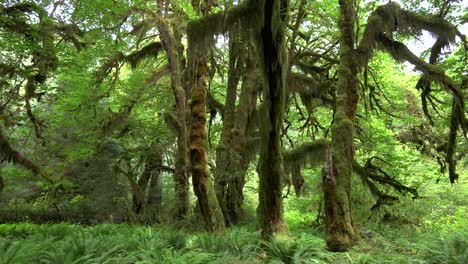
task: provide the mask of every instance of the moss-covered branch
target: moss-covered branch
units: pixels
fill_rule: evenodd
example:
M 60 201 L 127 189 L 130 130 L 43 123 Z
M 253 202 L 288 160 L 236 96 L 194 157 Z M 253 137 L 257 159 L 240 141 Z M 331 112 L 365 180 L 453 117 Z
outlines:
M 96 84 L 101 84 L 107 76 L 111 73 L 113 69 L 116 69 L 120 67 L 122 63 L 129 63 L 134 70 L 142 60 L 149 58 L 156 58 L 160 52 L 163 48 L 160 42 L 152 42 L 142 48 L 131 53 L 127 55 L 121 52 L 116 53 L 110 57 L 99 67 L 95 73 Z
M 30 160 L 24 156 L 19 152 L 12 147 L 9 142 L 1 127 L 0 128 L 0 163 L 4 161 L 9 162 L 20 165 L 24 167 L 29 170 L 35 174 L 41 174 L 41 170 L 40 167 Z
M 224 105 L 219 101 L 215 98 L 211 92 L 207 92 L 207 96 L 206 101 L 207 99 L 207 105 L 210 110 L 213 110 L 224 116 Z
M 455 83 L 451 78 L 446 75 L 443 69 L 437 66 L 429 64 L 414 54 L 402 43 L 391 39 L 385 36 L 381 36 L 381 40 L 380 41 L 385 49 L 398 61 L 407 61 L 414 65 L 419 70 L 423 73 L 426 78 L 432 81 L 440 83 L 445 89 L 451 93 L 456 105 L 454 111 L 460 112 L 457 115 L 459 118 L 458 122 L 463 130 L 466 129 L 464 117 L 464 96 L 462 91 Z
M 426 30 L 437 36 L 440 44 L 445 46 L 454 42 L 458 31 L 455 26 L 437 16 L 432 16 L 422 15 L 401 9 L 400 5 L 395 2 L 389 2 L 388 4 L 380 6 L 372 13 L 368 19 L 366 28 L 362 39 L 359 44 L 358 50 L 360 51 L 361 67 L 363 67 L 371 57 L 376 48 L 380 47 L 380 41 L 383 35 L 387 38 L 393 39 L 393 33 L 397 32 L 402 35 L 407 35 L 418 36 L 422 34 L 422 30 Z
M 361 178 L 363 182 L 369 189 L 372 194 L 377 198 L 377 203 L 370 209 L 374 210 L 384 204 L 391 204 L 394 202 L 398 201 L 398 197 L 385 193 L 378 188 L 376 184 L 379 184 L 385 186 L 389 186 L 400 193 L 405 194 L 409 193 L 413 195 L 413 198 L 417 198 L 419 196 L 418 191 L 414 188 L 403 185 L 403 184 L 391 177 L 383 170 L 372 163 L 373 158 L 367 160 L 366 164 L 362 166 L 356 161 L 353 162 L 353 168 L 354 172 L 358 174 Z
M 241 4 L 213 14 L 209 14 L 198 19 L 190 21 L 187 26 L 187 32 L 189 45 L 200 47 L 206 47 L 211 45 L 215 35 L 222 34 L 229 30 L 235 24 L 245 21 L 247 22 L 254 17 L 257 8 L 254 0 L 244 0 Z M 249 23 L 244 23 L 248 27 L 255 26 Z
M 329 81 L 319 82 L 314 78 L 304 74 L 296 73 L 292 72 L 287 75 L 287 91 L 290 93 L 296 93 L 300 95 L 303 102 L 306 106 L 310 105 L 310 100 L 315 98 L 320 99 L 327 105 L 332 106 L 334 105 L 334 99 L 332 95 L 335 88 L 334 87 L 333 83 Z
M 160 42 L 153 42 L 149 44 L 138 50 L 131 53 L 124 58 L 129 62 L 133 69 L 137 68 L 138 63 L 147 58 L 156 58 L 161 50 L 162 50 L 162 46 Z
M 432 81 L 440 83 L 452 94 L 457 105 L 457 111 L 464 112 L 464 105 L 463 94 L 454 82 L 444 73 L 443 69 L 426 62 L 411 52 L 403 43 L 393 40 L 393 32 L 397 32 L 403 35 L 410 34 L 416 36 L 420 35 L 422 30 L 426 30 L 438 36 L 438 42 L 434 49 L 440 49 L 450 43 L 454 42 L 458 31 L 456 27 L 439 17 L 435 16 L 424 16 L 401 9 L 400 5 L 395 2 L 389 2 L 388 4 L 380 6 L 370 16 L 362 39 L 357 50 L 358 58 L 360 62 L 359 67 L 364 67 L 372 56 L 375 49 L 380 48 L 387 51 L 399 62 L 407 61 L 414 65 L 417 69 L 424 73 L 425 77 Z M 465 128 L 463 119 L 459 121 L 463 129 Z
M 283 163 L 286 171 L 290 171 L 294 166 L 296 164 L 300 165 L 301 167 L 308 164 L 317 165 L 321 163 L 325 160 L 325 156 L 326 150 L 329 146 L 330 142 L 324 139 L 320 139 L 312 142 L 306 142 L 291 150 L 285 150 L 282 152 L 283 158 Z
M 417 87 L 422 90 L 421 98 L 423 105 L 423 111 L 432 123 L 427 107 L 427 100 L 432 103 L 430 94 L 430 81 L 440 83 L 452 96 L 454 104 L 452 109 L 449 139 L 450 144 L 446 151 L 446 160 L 451 168 L 449 172 L 450 181 L 453 183 L 458 177 L 455 171 L 455 165 L 452 157 L 456 138 L 456 131 L 459 127 L 466 133 L 467 127 L 465 117 L 464 95 L 462 91 L 452 79 L 446 75 L 443 69 L 434 65 L 442 49 L 455 41 L 457 35 L 462 39 L 466 49 L 467 43 L 466 38 L 459 32 L 457 28 L 445 20 L 440 16 L 432 16 L 422 15 L 401 9 L 400 4 L 393 2 L 381 6 L 374 11 L 369 18 L 363 37 L 357 49 L 356 58 L 359 63 L 358 68 L 364 67 L 370 59 L 376 49 L 383 49 L 390 53 L 393 58 L 400 62 L 407 61 L 414 65 L 416 69 L 422 72 L 423 76 L 418 83 Z M 393 33 L 397 32 L 402 35 L 408 35 L 417 36 L 421 35 L 422 30 L 426 30 L 437 36 L 437 40 L 431 50 L 430 61 L 428 63 L 411 52 L 404 44 L 393 39 Z

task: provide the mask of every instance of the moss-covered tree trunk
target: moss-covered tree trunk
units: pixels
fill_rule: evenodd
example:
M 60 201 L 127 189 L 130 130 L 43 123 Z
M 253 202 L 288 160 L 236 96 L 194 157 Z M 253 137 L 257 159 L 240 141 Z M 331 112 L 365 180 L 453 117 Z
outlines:
M 147 215 L 152 222 L 159 222 L 161 218 L 162 200 L 163 187 L 162 174 L 162 156 L 158 156 L 157 158 L 153 160 L 150 183 L 148 195 L 147 206 Z
M 193 187 L 203 219 L 204 219 L 208 229 L 212 231 L 222 231 L 225 227 L 224 218 L 215 193 L 208 170 L 207 161 L 207 156 L 205 147 L 206 135 L 206 82 L 205 78 L 207 73 L 207 64 L 204 58 L 197 63 L 195 84 L 192 89 L 191 100 L 191 118 L 190 141 L 190 156 Z
M 240 77 L 240 72 L 239 57 L 235 33 L 231 32 L 229 34 L 229 64 L 228 81 L 225 104 L 223 110 L 223 126 L 219 143 L 216 150 L 216 163 L 215 186 L 217 198 L 223 212 L 227 225 L 231 224 L 228 216 L 225 196 L 227 195 L 227 184 L 232 172 L 229 170 L 233 156 L 232 145 L 237 143 L 233 139 L 234 122 L 236 113 L 235 109 L 237 97 L 237 88 Z
M 192 176 L 192 180 L 194 192 L 197 198 L 199 208 L 206 225 L 209 230 L 215 232 L 221 231 L 225 229 L 225 220 L 220 206 L 217 199 L 207 164 L 206 139 L 206 96 L 207 92 L 206 85 L 206 76 L 208 67 L 206 53 L 197 50 L 195 54 L 189 55 L 190 64 L 194 66 L 194 75 L 195 79 L 192 87 L 191 98 L 191 118 L 190 141 L 190 156 Z M 213 2 L 206 0 L 201 4 L 196 1 L 192 2 L 194 9 L 203 15 L 207 15 L 213 4 Z
M 182 83 L 181 62 L 177 47 L 175 38 L 169 27 L 164 21 L 162 11 L 164 8 L 164 1 L 158 0 L 158 13 L 157 26 L 160 33 L 161 42 L 167 54 L 171 75 L 171 87 L 175 97 L 176 115 L 177 122 L 176 126 L 177 140 L 177 151 L 175 157 L 175 171 L 174 175 L 175 189 L 175 200 L 176 200 L 174 216 L 177 219 L 185 218 L 188 212 L 189 206 L 188 177 L 189 168 L 188 161 L 188 146 L 187 111 L 187 96 Z
M 259 1 L 261 10 L 264 21 L 260 29 L 260 37 L 257 41 L 261 60 L 261 66 L 264 78 L 263 93 L 263 104 L 261 108 L 260 123 L 260 133 L 261 139 L 258 169 L 260 185 L 259 188 L 259 205 L 257 210 L 262 238 L 267 239 L 277 236 L 281 236 L 288 229 L 283 219 L 282 184 L 283 173 L 280 141 L 281 135 L 280 135 L 283 118 L 285 97 L 285 74 L 287 70 L 287 59 L 284 48 L 285 40 L 285 28 L 289 2 L 286 0 L 269 0 L 267 1 Z
M 252 143 L 254 134 L 257 128 L 257 125 L 255 116 L 257 101 L 258 82 L 255 71 L 255 66 L 253 60 L 253 55 L 249 55 L 246 59 L 246 69 L 242 83 L 242 87 L 238 106 L 235 117 L 234 128 L 232 132 L 230 163 L 227 169 L 229 172 L 229 176 L 227 180 L 227 189 L 225 199 L 226 208 L 225 217 L 228 224 L 234 225 L 239 223 L 242 219 L 243 214 L 242 205 L 244 198 L 243 193 L 243 189 L 245 181 L 245 177 L 250 163 L 257 150 Z M 252 52 L 249 47 L 249 54 Z
M 332 135 L 331 152 L 327 152 L 326 163 L 323 172 L 323 183 L 324 203 L 326 223 L 326 239 L 328 248 L 333 251 L 347 251 L 359 238 L 358 233 L 353 223 L 351 212 L 350 196 L 351 188 L 352 164 L 354 157 L 354 122 L 356 114 L 358 99 L 358 95 L 357 91 L 358 87 L 357 72 L 358 66 L 355 58 L 353 58 L 355 37 L 353 29 L 356 11 L 353 0 L 340 0 L 340 17 L 339 24 L 342 37 L 340 49 L 340 64 L 338 70 L 338 78 L 337 103 L 334 123 L 332 127 Z
M 305 182 L 304 178 L 301 173 L 301 168 L 299 164 L 296 163 L 292 165 L 291 170 L 291 178 L 294 189 L 297 198 L 302 196 L 303 187 Z

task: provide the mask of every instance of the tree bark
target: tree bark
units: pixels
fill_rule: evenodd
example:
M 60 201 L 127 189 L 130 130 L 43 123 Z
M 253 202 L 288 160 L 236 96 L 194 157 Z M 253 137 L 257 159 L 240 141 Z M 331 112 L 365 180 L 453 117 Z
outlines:
M 159 156 L 153 159 L 151 174 L 150 172 L 151 177 L 149 189 L 147 205 L 147 210 L 151 220 L 159 223 L 161 218 L 160 215 L 162 207 L 162 193 L 163 189 L 162 174 L 162 153 L 160 153 Z
M 193 186 L 194 190 L 202 216 L 209 230 L 215 232 L 221 231 L 225 229 L 225 224 L 223 215 L 216 196 L 208 170 L 207 163 L 207 156 L 205 147 L 206 135 L 206 83 L 207 65 L 206 58 L 201 58 L 196 64 L 196 78 L 194 86 L 192 90 L 191 99 L 191 118 L 190 141 L 190 154 Z
M 260 29 L 260 38 L 257 40 L 258 44 L 258 50 L 262 52 L 261 57 L 261 62 L 264 79 L 264 100 L 261 110 L 261 116 L 260 133 L 261 137 L 260 154 L 258 169 L 260 185 L 259 188 L 259 205 L 257 210 L 262 238 L 267 239 L 284 235 L 289 233 L 287 227 L 283 219 L 282 186 L 281 182 L 283 177 L 283 173 L 280 141 L 285 99 L 285 74 L 287 71 L 287 59 L 284 48 L 285 40 L 285 30 L 289 1 L 287 0 L 269 0 L 267 1 L 259 1 L 264 22 Z
M 232 145 L 236 144 L 233 138 L 234 123 L 236 112 L 237 88 L 240 78 L 240 70 L 239 51 L 236 42 L 236 34 L 233 32 L 229 32 L 229 62 L 228 81 L 226 97 L 223 113 L 223 126 L 219 143 L 216 150 L 216 166 L 215 183 L 217 199 L 222 209 L 227 225 L 231 224 L 228 215 L 226 201 L 227 182 L 232 175 L 229 169 L 233 158 L 233 153 Z
M 298 165 L 300 164 L 293 164 L 291 170 L 291 178 L 294 188 L 296 196 L 297 197 L 301 197 L 302 195 L 303 186 L 305 182 L 304 178 L 301 173 L 301 167 Z
M 351 191 L 351 179 L 353 168 L 352 166 L 354 157 L 354 123 L 356 114 L 358 99 L 358 95 L 357 91 L 358 87 L 357 76 L 358 65 L 354 57 L 354 42 L 355 38 L 354 29 L 354 20 L 356 12 L 353 0 L 339 0 L 340 8 L 340 17 L 339 24 L 342 37 L 340 49 L 340 64 L 338 70 L 338 78 L 337 101 L 334 123 L 332 127 L 332 136 L 331 151 L 327 152 L 325 165 L 323 171 L 323 182 L 324 204 L 326 223 L 326 239 L 328 248 L 332 251 L 348 251 L 354 244 L 360 238 L 352 220 L 350 199 Z
M 256 72 L 257 68 L 253 59 L 252 49 L 250 46 L 247 53 L 249 56 L 245 58 L 246 64 L 246 70 L 242 81 L 242 85 L 238 108 L 236 112 L 235 121 L 232 137 L 231 153 L 229 165 L 227 169 L 229 177 L 227 181 L 227 189 L 225 198 L 226 206 L 226 210 L 225 217 L 228 224 L 232 225 L 236 225 L 242 220 L 243 214 L 242 206 L 244 197 L 243 194 L 243 189 L 248 168 L 256 152 L 256 148 L 251 143 L 258 126 L 256 116 L 257 95 L 259 90 L 257 76 Z
M 188 177 L 189 170 L 188 165 L 188 145 L 187 112 L 187 96 L 182 84 L 181 63 L 174 35 L 174 33 L 170 31 L 169 27 L 163 20 L 162 10 L 164 9 L 163 0 L 158 0 L 158 13 L 157 26 L 160 33 L 161 42 L 167 54 L 171 75 L 171 86 L 174 94 L 177 120 L 177 152 L 175 158 L 175 171 L 174 175 L 175 189 L 175 196 L 176 202 L 174 216 L 177 220 L 185 218 L 188 212 L 189 206 Z

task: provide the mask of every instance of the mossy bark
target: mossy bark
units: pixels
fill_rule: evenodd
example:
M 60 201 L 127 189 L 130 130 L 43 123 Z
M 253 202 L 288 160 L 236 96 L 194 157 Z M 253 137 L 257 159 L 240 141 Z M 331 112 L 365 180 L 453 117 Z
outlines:
M 192 176 L 193 186 L 194 190 L 202 216 L 209 230 L 215 232 L 225 230 L 225 225 L 224 218 L 215 193 L 208 170 L 207 164 L 205 144 L 206 138 L 206 83 L 207 63 L 205 59 L 202 59 L 197 63 L 195 84 L 192 90 L 191 99 L 191 119 L 190 142 L 190 153 Z
M 303 186 L 305 182 L 304 178 L 301 173 L 301 168 L 299 164 L 297 163 L 296 163 L 292 165 L 291 170 L 291 178 L 296 196 L 296 197 L 300 197 L 302 196 Z
M 259 1 L 261 14 L 264 20 L 261 26 L 259 39 L 257 41 L 258 49 L 261 53 L 261 62 L 264 79 L 263 92 L 264 90 L 264 100 L 261 110 L 261 118 L 260 131 L 261 137 L 260 154 L 258 166 L 259 179 L 260 183 L 259 190 L 259 205 L 257 211 L 262 238 L 269 239 L 289 233 L 287 226 L 284 222 L 283 218 L 282 185 L 283 173 L 280 141 L 285 99 L 285 74 L 287 71 L 287 60 L 284 47 L 286 18 L 289 1 L 285 0 L 271 0 L 267 1 Z
M 191 118 L 190 141 L 190 154 L 192 177 L 193 187 L 197 200 L 200 211 L 208 229 L 213 232 L 221 231 L 225 229 L 225 224 L 224 217 L 213 187 L 207 164 L 206 142 L 206 99 L 207 91 L 206 87 L 207 61 L 206 55 L 202 53 L 206 50 L 196 48 L 196 43 L 193 42 L 193 38 L 189 38 L 189 63 L 195 67 L 194 72 L 195 82 L 192 87 L 191 96 Z M 202 8 L 194 2 L 192 2 L 194 8 L 199 13 L 206 16 L 214 3 L 208 0 L 203 1 L 204 8 Z
M 147 155 L 144 169 L 133 191 L 133 205 L 135 213 L 138 214 L 145 213 L 145 217 L 151 216 L 151 220 L 159 220 L 159 213 L 161 209 L 162 201 L 162 171 L 163 153 L 160 146 L 153 146 L 150 153 Z
M 252 60 L 251 47 L 247 50 L 250 55 L 245 58 L 246 64 L 246 74 L 244 74 L 239 102 L 235 117 L 235 122 L 232 137 L 231 153 L 229 165 L 227 169 L 229 172 L 229 177 L 227 180 L 227 189 L 225 198 L 226 208 L 225 216 L 227 223 L 233 225 L 237 224 L 242 220 L 243 214 L 242 204 L 244 199 L 243 193 L 243 189 L 245 182 L 245 177 L 250 163 L 254 156 L 255 152 L 249 141 L 253 136 L 257 128 L 257 121 L 255 117 L 257 98 L 258 82 L 253 73 L 256 68 Z
M 164 4 L 162 0 L 158 0 L 158 14 L 157 25 L 160 35 L 162 45 L 167 54 L 171 75 L 171 85 L 175 100 L 176 114 L 177 122 L 176 126 L 177 136 L 177 151 L 175 155 L 175 171 L 174 175 L 175 189 L 175 205 L 174 218 L 178 220 L 185 218 L 188 214 L 189 208 L 188 175 L 189 171 L 188 158 L 188 145 L 187 112 L 187 96 L 182 83 L 181 65 L 180 55 L 176 43 L 176 39 L 166 23 L 164 22 L 162 12 L 164 8 Z
M 223 126 L 219 144 L 216 150 L 216 167 L 215 182 L 217 199 L 221 207 L 226 220 L 227 225 L 231 224 L 227 213 L 226 198 L 227 184 L 232 172 L 230 169 L 234 153 L 233 152 L 232 145 L 237 143 L 233 140 L 234 124 L 236 113 L 237 88 L 240 78 L 240 66 L 236 36 L 234 32 L 229 32 L 229 64 L 228 81 L 225 104 L 223 114 Z
M 146 214 L 147 218 L 153 222 L 160 222 L 161 219 L 162 201 L 163 186 L 162 175 L 162 163 L 160 164 L 161 166 L 156 167 L 152 170 L 151 175 L 151 179 L 149 189 L 148 197 Z
M 350 199 L 351 191 L 351 179 L 353 168 L 352 166 L 354 157 L 354 122 L 356 114 L 358 99 L 358 95 L 357 90 L 358 86 L 356 61 L 353 57 L 354 53 L 354 42 L 355 38 L 353 28 L 356 11 L 353 0 L 340 0 L 340 19 L 339 24 L 342 37 L 340 49 L 340 64 L 338 70 L 338 79 L 337 104 L 334 123 L 332 127 L 332 135 L 331 152 L 329 151 L 326 156 L 325 166 L 323 170 L 323 183 L 324 203 L 326 222 L 326 239 L 329 250 L 334 251 L 347 251 L 354 245 L 359 238 L 359 235 L 352 220 Z

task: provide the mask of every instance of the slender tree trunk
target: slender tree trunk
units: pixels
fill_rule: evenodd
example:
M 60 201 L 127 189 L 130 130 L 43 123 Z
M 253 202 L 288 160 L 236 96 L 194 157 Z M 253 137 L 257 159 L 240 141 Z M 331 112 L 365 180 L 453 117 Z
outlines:
M 204 57 L 196 64 L 196 78 L 191 97 L 191 118 L 190 141 L 190 155 L 191 161 L 192 177 L 194 192 L 197 197 L 199 207 L 208 229 L 215 232 L 224 230 L 225 226 L 224 218 L 216 196 L 208 170 L 207 161 L 207 156 L 205 147 L 206 135 L 206 83 L 207 63 Z
M 175 99 L 177 123 L 177 151 L 175 159 L 175 171 L 174 175 L 176 204 L 174 217 L 177 219 L 185 218 L 188 212 L 189 206 L 188 177 L 189 168 L 188 167 L 188 145 L 187 112 L 187 97 L 182 82 L 181 66 L 180 65 L 181 61 L 179 55 L 173 32 L 171 32 L 168 25 L 163 20 L 162 10 L 164 9 L 163 0 L 158 0 L 158 13 L 157 26 L 160 33 L 161 42 L 167 54 L 171 73 L 171 84 Z
M 268 0 L 259 2 L 262 4 L 260 9 L 263 13 L 264 23 L 260 30 L 261 35 L 259 41 L 259 51 L 263 52 L 261 58 L 262 69 L 265 80 L 263 88 L 264 94 L 264 101 L 261 110 L 261 115 L 260 134 L 261 138 L 260 155 L 258 169 L 260 181 L 258 214 L 261 234 L 264 239 L 270 239 L 275 236 L 282 236 L 288 229 L 283 219 L 282 188 L 281 182 L 283 177 L 282 159 L 281 154 L 280 135 L 284 109 L 285 95 L 285 74 L 287 71 L 287 59 L 284 48 L 285 42 L 285 28 L 289 2 L 288 0 Z
M 244 197 L 243 194 L 243 189 L 245 181 L 245 177 L 250 163 L 256 153 L 256 149 L 251 142 L 257 127 L 257 121 L 255 117 L 257 100 L 258 84 L 256 70 L 251 53 L 252 49 L 250 47 L 248 51 L 251 57 L 246 57 L 246 71 L 243 78 L 239 104 L 236 112 L 234 128 L 232 133 L 230 162 L 227 168 L 229 175 L 227 182 L 227 189 L 225 198 L 226 206 L 225 218 L 228 224 L 233 225 L 238 224 L 242 219 L 243 214 L 242 205 Z
M 149 189 L 147 205 L 147 211 L 149 215 L 151 220 L 156 222 L 160 222 L 160 217 L 162 206 L 162 193 L 163 189 L 162 174 L 162 155 L 156 158 L 158 159 L 154 159 L 153 169 L 151 171 L 151 179 Z
M 225 220 L 220 206 L 217 199 L 208 169 L 207 163 L 206 142 L 206 96 L 207 92 L 206 85 L 206 76 L 208 67 L 207 62 L 206 51 L 193 50 L 189 50 L 190 53 L 189 58 L 191 65 L 195 67 L 195 82 L 192 88 L 191 97 L 191 118 L 190 141 L 190 154 L 192 177 L 194 192 L 197 197 L 198 204 L 203 218 L 209 230 L 213 232 L 221 231 L 225 229 Z M 207 15 L 214 2 L 206 0 L 201 5 L 199 0 L 192 2 L 194 9 L 203 15 Z
M 151 173 L 151 167 L 150 162 L 148 159 L 143 170 L 141 177 L 138 180 L 137 184 L 132 188 L 133 190 L 133 209 L 136 214 L 140 214 L 144 208 L 145 204 L 145 195 L 148 184 L 150 179 Z
M 295 163 L 291 169 L 291 178 L 294 188 L 296 196 L 297 197 L 301 197 L 302 195 L 303 186 L 305 181 L 304 178 L 301 173 L 301 169 L 299 165 L 300 164 Z
M 135 213 L 139 214 L 143 212 L 146 214 L 149 210 L 152 215 L 151 219 L 157 219 L 161 208 L 162 182 L 161 171 L 162 173 L 162 151 L 160 146 L 153 146 L 151 150 L 152 151 L 146 158 L 145 167 L 143 172 L 133 190 L 133 205 Z M 149 184 L 149 190 L 147 189 Z
M 340 19 L 339 24 L 342 36 L 340 50 L 340 64 L 338 70 L 338 75 L 337 104 L 334 123 L 332 127 L 332 137 L 331 152 L 328 150 L 326 162 L 323 172 L 323 182 L 324 204 L 326 223 L 326 239 L 328 248 L 333 251 L 345 251 L 350 249 L 359 238 L 359 236 L 352 219 L 350 199 L 351 189 L 352 163 L 354 159 L 354 124 L 356 113 L 358 100 L 357 65 L 354 56 L 354 20 L 356 12 L 353 0 L 340 0 Z
M 232 144 L 237 144 L 233 140 L 233 134 L 235 115 L 235 108 L 237 97 L 237 88 L 240 77 L 239 52 L 236 43 L 236 37 L 235 33 L 231 32 L 229 34 L 229 64 L 228 81 L 226 97 L 223 113 L 223 126 L 219 143 L 216 150 L 217 157 L 216 158 L 216 165 L 215 186 L 217 198 L 223 212 L 227 225 L 231 224 L 228 217 L 226 201 L 225 197 L 227 194 L 227 183 L 229 178 L 232 177 L 230 168 L 231 166 L 231 160 L 234 158 L 232 154 Z

